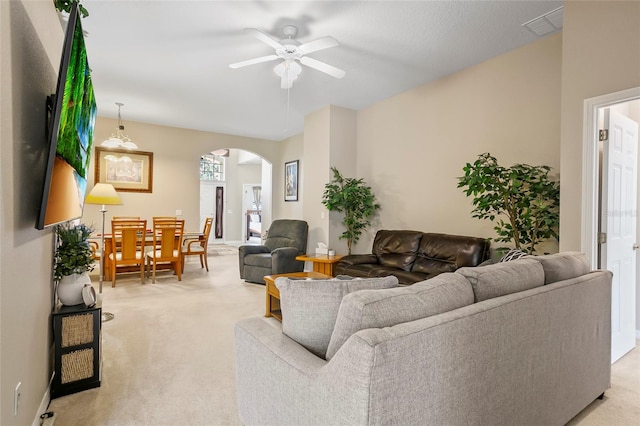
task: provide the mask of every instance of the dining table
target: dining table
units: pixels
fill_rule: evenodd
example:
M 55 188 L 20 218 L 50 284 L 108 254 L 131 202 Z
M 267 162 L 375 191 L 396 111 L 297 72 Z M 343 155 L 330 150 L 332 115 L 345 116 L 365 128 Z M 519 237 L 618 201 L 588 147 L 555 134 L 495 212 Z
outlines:
M 104 271 L 101 271 L 103 280 L 107 281 L 112 279 L 111 270 L 109 259 L 112 252 L 112 234 L 104 234 Z M 204 242 L 204 234 L 200 231 L 185 231 L 183 234 L 183 241 L 187 239 L 197 239 Z M 149 229 L 146 233 L 144 241 L 144 246 L 154 246 L 154 238 L 153 231 Z M 129 268 L 130 272 L 135 272 L 138 268 L 134 265 L 130 266 L 118 266 L 118 270 L 126 272 Z M 90 236 L 89 241 L 96 241 L 100 247 L 100 245 L 102 238 L 102 234 L 98 233 Z M 115 244 L 118 244 L 117 239 Z

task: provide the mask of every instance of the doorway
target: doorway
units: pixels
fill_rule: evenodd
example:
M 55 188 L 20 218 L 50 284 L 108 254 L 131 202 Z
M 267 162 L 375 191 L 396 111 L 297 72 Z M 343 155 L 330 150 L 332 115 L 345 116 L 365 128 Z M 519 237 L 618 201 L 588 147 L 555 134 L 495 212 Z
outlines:
M 606 172 L 607 153 L 609 142 L 600 143 L 600 132 L 605 126 L 605 118 L 621 112 L 629 116 L 637 123 L 640 119 L 640 87 L 585 100 L 584 108 L 583 175 L 583 214 L 584 224 L 582 232 L 582 249 L 589 257 L 593 268 L 601 267 L 613 270 L 617 268 L 616 263 L 607 261 L 607 252 L 614 247 L 614 239 L 607 245 L 607 238 L 604 233 L 600 234 L 602 225 L 606 232 L 607 208 L 612 209 L 611 205 L 607 206 L 608 192 L 620 193 L 615 186 L 624 185 L 620 180 L 620 174 Z M 638 288 L 640 281 L 640 271 L 635 266 L 638 262 L 639 250 L 632 251 L 634 242 L 640 242 L 640 231 L 636 225 L 638 208 L 637 203 L 633 201 L 632 212 L 625 215 L 628 229 L 635 229 L 630 237 L 631 242 L 625 245 L 627 261 L 626 271 L 631 276 L 625 277 L 625 271 L 615 271 L 612 295 L 612 364 L 635 345 L 635 339 L 639 338 L 640 322 L 637 314 L 640 310 L 640 292 Z M 637 176 L 626 188 L 637 187 Z M 625 336 L 627 345 L 620 345 L 620 336 Z M 639 159 L 635 158 L 633 166 L 637 169 Z M 631 195 L 638 199 L 636 188 Z M 607 185 L 602 193 L 600 184 Z M 603 168 L 606 174 L 601 177 L 600 172 Z M 635 145 L 639 142 L 635 136 Z M 605 140 L 608 135 L 601 135 Z M 605 198 L 600 202 L 602 194 Z
M 206 217 L 214 217 L 214 227 L 211 234 L 210 242 L 220 244 L 242 245 L 247 243 L 247 227 L 253 224 L 251 243 L 256 244 L 260 242 L 260 227 L 267 230 L 271 220 L 271 194 L 272 168 L 270 163 L 263 158 L 256 154 L 245 150 L 233 148 L 224 148 L 202 155 L 200 159 L 200 218 L 202 226 Z M 258 214 L 252 216 L 253 210 L 257 210 Z M 248 201 L 244 198 L 245 193 L 249 196 Z M 248 184 L 251 189 L 245 190 Z

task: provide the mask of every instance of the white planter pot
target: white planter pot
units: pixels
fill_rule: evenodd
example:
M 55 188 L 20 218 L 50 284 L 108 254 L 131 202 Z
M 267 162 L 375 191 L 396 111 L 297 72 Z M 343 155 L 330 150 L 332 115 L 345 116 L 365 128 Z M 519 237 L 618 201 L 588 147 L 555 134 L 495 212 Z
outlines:
M 81 274 L 75 274 L 63 277 L 58 284 L 57 291 L 58 298 L 63 305 L 71 306 L 83 303 L 82 290 L 85 284 L 92 284 L 88 272 L 85 272 Z

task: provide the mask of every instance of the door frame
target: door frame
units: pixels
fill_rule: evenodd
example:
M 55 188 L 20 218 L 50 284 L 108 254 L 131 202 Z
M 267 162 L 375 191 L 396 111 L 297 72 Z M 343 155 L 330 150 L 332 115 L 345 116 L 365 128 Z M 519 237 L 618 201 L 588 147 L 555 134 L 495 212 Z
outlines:
M 598 113 L 599 109 L 626 102 L 640 99 L 640 87 L 633 88 L 587 99 L 584 101 L 583 124 L 583 143 L 582 150 L 583 154 L 582 167 L 582 214 L 581 249 L 588 257 L 592 268 L 596 269 L 598 257 L 597 253 L 598 249 L 597 237 L 598 233 L 598 224 L 600 215 L 599 208 L 599 195 L 598 172 L 599 168 L 598 149 Z

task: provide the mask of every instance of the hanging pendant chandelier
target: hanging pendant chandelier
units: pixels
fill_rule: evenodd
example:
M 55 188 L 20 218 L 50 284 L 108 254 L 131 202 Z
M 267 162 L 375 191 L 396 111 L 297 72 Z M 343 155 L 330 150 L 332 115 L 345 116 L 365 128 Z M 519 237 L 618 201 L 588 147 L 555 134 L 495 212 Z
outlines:
M 132 150 L 137 150 L 138 146 L 123 132 L 125 128 L 122 121 L 120 109 L 124 104 L 119 102 L 115 102 L 118 107 L 118 126 L 115 134 L 112 134 L 110 138 L 102 142 L 101 146 L 109 148 L 120 148 Z

